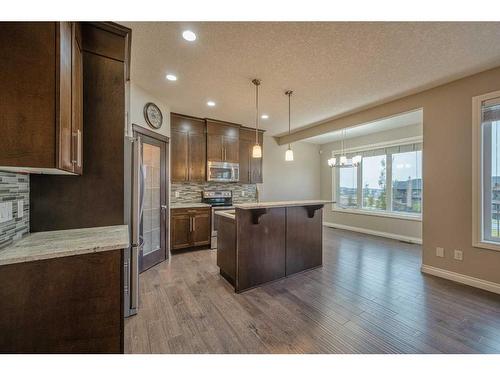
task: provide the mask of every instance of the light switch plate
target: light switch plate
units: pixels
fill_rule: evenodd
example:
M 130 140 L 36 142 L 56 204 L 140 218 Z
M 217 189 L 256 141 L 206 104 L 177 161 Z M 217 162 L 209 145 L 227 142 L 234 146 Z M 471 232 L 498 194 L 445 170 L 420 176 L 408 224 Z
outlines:
M 24 201 L 22 200 L 18 200 L 17 203 L 17 214 L 18 218 L 22 218 L 24 214 Z
M 12 202 L 10 201 L 8 202 L 4 202 L 0 203 L 0 223 L 6 222 L 12 220 L 13 216 L 12 215 Z
M 436 250 L 436 256 L 439 257 L 443 257 L 444 259 L 444 248 L 440 247 L 437 247 Z

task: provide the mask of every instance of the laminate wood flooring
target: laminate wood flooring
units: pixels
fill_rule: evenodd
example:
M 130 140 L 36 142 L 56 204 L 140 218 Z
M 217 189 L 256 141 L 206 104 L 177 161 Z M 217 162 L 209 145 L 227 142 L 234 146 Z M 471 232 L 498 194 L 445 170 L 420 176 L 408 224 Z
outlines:
M 235 294 L 231 286 L 219 275 L 215 250 L 201 250 L 174 255 L 167 261 L 154 267 L 140 275 L 140 306 L 138 314 L 125 320 L 125 353 L 500 353 L 500 296 L 484 291 L 420 273 L 421 247 L 392 240 L 324 227 L 323 266 L 240 294 Z

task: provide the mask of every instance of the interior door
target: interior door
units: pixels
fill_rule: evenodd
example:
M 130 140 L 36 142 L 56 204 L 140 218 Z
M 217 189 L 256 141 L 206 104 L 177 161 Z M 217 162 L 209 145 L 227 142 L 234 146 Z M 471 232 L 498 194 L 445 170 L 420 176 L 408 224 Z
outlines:
M 141 272 L 163 261 L 167 258 L 167 221 L 168 217 L 167 202 L 168 190 L 167 177 L 168 155 L 167 148 L 168 143 L 159 135 L 157 136 L 153 133 L 147 130 L 138 130 L 138 126 L 133 129 L 141 139 L 143 184 L 142 189 L 143 196 L 142 209 L 142 217 L 140 223 L 140 231 L 143 242 L 143 246 L 139 255 L 139 267 Z

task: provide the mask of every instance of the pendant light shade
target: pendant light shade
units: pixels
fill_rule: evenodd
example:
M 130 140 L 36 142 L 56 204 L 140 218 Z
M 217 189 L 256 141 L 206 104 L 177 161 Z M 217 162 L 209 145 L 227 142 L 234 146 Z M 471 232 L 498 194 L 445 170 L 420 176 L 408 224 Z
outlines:
M 252 157 L 255 158 L 261 158 L 262 156 L 262 149 L 260 145 L 259 144 L 255 144 L 252 149 Z
M 257 79 L 253 79 L 252 82 L 255 85 L 256 89 L 256 133 L 255 135 L 256 139 L 255 144 L 252 149 L 252 158 L 262 158 L 262 148 L 258 140 L 259 115 L 259 87 L 261 83 L 261 80 Z
M 287 90 L 285 93 L 288 97 L 289 121 L 289 136 L 291 132 L 291 96 L 294 92 L 291 90 Z M 294 159 L 293 151 L 291 148 L 291 144 L 289 144 L 287 150 L 285 154 L 285 161 L 293 161 Z

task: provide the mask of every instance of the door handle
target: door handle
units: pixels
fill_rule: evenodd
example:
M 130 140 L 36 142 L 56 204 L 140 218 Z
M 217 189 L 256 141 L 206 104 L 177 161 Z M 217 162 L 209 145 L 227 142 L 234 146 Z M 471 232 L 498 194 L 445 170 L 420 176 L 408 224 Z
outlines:
M 167 206 L 165 205 L 161 205 L 161 209 L 163 210 L 167 209 Z

